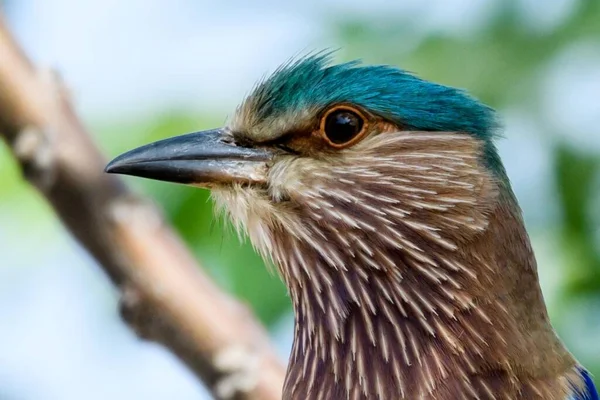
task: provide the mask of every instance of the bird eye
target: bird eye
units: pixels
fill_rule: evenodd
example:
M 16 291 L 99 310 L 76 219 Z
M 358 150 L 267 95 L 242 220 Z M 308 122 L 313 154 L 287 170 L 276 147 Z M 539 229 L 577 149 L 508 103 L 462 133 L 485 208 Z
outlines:
M 333 147 L 341 147 L 349 144 L 355 140 L 364 131 L 364 121 L 363 117 L 353 110 L 348 108 L 336 108 L 327 113 L 322 124 L 322 130 L 326 138 Z

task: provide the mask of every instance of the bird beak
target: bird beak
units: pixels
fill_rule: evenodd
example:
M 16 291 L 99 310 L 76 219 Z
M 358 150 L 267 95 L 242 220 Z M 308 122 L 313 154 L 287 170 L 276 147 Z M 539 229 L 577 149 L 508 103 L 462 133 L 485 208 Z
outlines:
M 117 157 L 107 165 L 104 172 L 129 175 L 158 180 L 204 187 L 220 186 L 235 183 L 266 183 L 268 162 L 273 158 L 273 154 L 266 148 L 251 148 L 237 146 L 226 138 L 226 131 L 222 129 L 216 129 L 178 136 L 154 142 L 127 152 Z

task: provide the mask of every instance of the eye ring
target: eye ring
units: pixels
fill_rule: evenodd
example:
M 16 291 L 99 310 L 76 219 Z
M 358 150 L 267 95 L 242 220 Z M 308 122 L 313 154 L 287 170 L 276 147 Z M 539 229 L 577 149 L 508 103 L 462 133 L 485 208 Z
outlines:
M 320 133 L 329 146 L 339 149 L 347 147 L 359 141 L 364 135 L 367 130 L 367 119 L 361 111 L 353 107 L 345 105 L 339 105 L 331 108 L 325 112 L 321 119 L 320 126 Z

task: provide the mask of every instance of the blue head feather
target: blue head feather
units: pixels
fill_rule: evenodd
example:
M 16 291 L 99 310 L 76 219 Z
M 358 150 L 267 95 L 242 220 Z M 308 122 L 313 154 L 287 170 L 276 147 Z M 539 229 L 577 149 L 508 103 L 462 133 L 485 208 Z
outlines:
M 494 111 L 481 103 L 462 90 L 426 81 L 410 73 L 392 66 L 381 65 L 369 66 L 356 61 L 332 65 L 330 53 L 313 55 L 290 62 L 280 68 L 266 80 L 259 84 L 252 96 L 255 116 L 259 119 L 275 118 L 284 113 L 300 113 L 307 109 L 320 109 L 336 103 L 350 103 L 355 104 L 408 130 L 462 132 L 473 135 L 486 143 L 486 161 L 493 171 L 503 173 L 503 169 L 492 141 L 499 126 Z

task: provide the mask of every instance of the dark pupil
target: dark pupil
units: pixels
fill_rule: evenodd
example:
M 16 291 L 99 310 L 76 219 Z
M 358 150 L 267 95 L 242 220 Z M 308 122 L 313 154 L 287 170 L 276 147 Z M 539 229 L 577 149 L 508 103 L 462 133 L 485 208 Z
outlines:
M 361 131 L 363 123 L 360 117 L 349 111 L 338 111 L 330 114 L 327 118 L 325 125 L 325 133 L 331 142 L 335 144 L 343 144 L 351 140 Z

